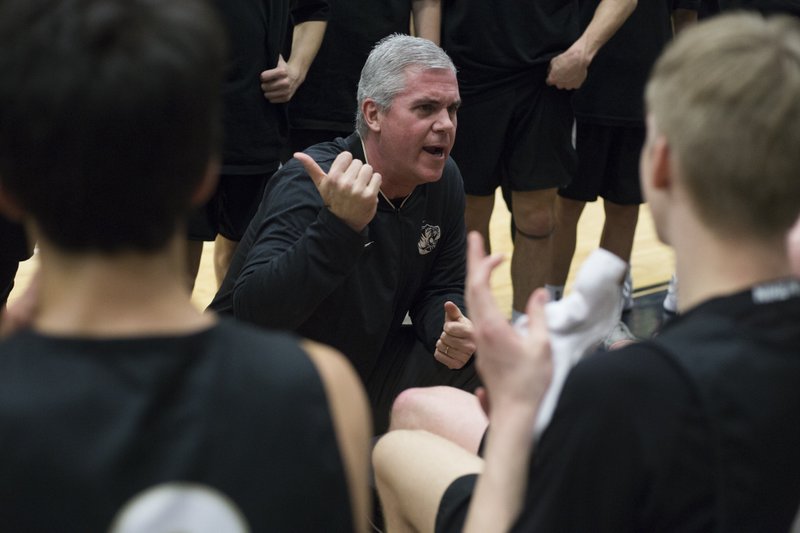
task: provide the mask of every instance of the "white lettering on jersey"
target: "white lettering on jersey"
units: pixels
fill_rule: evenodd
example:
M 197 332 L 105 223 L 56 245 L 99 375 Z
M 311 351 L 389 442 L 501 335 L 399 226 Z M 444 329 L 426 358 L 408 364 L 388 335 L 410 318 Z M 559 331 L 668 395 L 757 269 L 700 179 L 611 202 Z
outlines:
M 117 515 L 109 531 L 113 533 L 148 533 L 171 532 L 194 533 L 249 533 L 250 530 L 241 512 L 232 500 L 214 488 L 199 484 L 174 482 L 158 485 L 139 493 L 126 503 Z

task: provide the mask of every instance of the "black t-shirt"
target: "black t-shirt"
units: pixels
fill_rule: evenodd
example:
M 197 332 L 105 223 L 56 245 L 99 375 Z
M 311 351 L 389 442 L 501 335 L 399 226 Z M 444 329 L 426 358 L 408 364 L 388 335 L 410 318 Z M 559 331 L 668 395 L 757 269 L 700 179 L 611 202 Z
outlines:
M 567 379 L 552 421 L 534 452 L 524 510 L 513 531 L 667 531 L 788 531 L 800 500 L 800 386 L 800 281 L 771 284 L 707 302 L 677 318 L 658 338 L 619 350 L 590 356 L 574 368 Z
M 551 58 L 567 49 L 579 36 L 579 11 L 578 0 L 443 0 L 442 45 L 453 60 L 458 70 L 459 85 L 462 96 L 472 96 L 490 88 L 500 87 L 523 79 L 531 68 L 546 64 Z
M 98 340 L 50 337 L 26 331 L 0 344 L 0 520 L 4 531 L 78 532 L 107 531 L 123 508 L 140 517 L 149 516 L 136 496 L 149 489 L 167 484 L 179 494 L 161 498 L 163 518 L 210 493 L 221 511 L 207 511 L 213 515 L 238 514 L 251 531 L 353 531 L 346 479 L 322 383 L 311 361 L 291 337 L 257 330 L 225 320 L 214 327 L 192 335 Z M 187 487 L 202 488 L 202 494 L 189 494 Z M 168 531 L 190 530 L 185 525 Z
M 357 86 L 362 68 L 371 50 L 379 40 L 394 33 L 408 33 L 410 24 L 411 0 L 372 0 L 361 2 L 350 0 L 330 0 L 331 13 L 324 39 L 304 82 L 298 89 L 289 106 L 290 124 L 294 128 L 334 130 L 344 132 L 353 132 L 357 101 Z
M 643 101 L 644 88 L 652 66 L 666 43 L 672 38 L 671 13 L 678 8 L 697 10 L 699 0 L 650 0 L 639 2 L 631 15 L 610 40 L 601 48 L 590 66 L 586 81 L 573 97 L 573 105 L 577 121 L 616 126 L 642 125 L 644 120 Z M 582 0 L 581 5 L 582 28 L 587 27 L 598 5 L 599 0 Z
M 290 11 L 290 0 L 216 0 L 216 5 L 227 31 L 229 60 L 223 90 L 224 103 L 223 116 L 223 174 L 249 175 L 270 173 L 278 168 L 288 130 L 285 104 L 271 104 L 264 96 L 260 86 L 260 73 L 276 66 L 290 23 L 296 24 L 310 20 L 324 20 L 327 16 L 327 4 L 325 0 L 297 0 Z

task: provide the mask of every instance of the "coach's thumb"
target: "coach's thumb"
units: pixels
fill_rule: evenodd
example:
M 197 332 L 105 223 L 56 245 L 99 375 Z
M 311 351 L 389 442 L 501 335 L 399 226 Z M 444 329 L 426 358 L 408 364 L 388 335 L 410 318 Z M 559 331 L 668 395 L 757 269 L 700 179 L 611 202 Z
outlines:
M 461 311 L 457 305 L 450 301 L 446 301 L 444 305 L 445 315 L 445 321 L 457 321 L 464 316 Z
M 302 152 L 295 152 L 293 155 L 302 165 L 311 178 L 318 187 L 326 176 L 326 174 L 316 162 L 315 160 L 308 155 Z

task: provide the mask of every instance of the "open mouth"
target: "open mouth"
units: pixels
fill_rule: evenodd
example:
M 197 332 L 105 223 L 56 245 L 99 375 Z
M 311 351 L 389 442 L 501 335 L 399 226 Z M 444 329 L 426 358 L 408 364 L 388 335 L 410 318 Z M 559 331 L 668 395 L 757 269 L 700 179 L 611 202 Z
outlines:
M 442 157 L 444 154 L 444 150 L 442 147 L 430 146 L 425 146 L 427 147 L 423 147 L 423 150 L 430 154 L 438 157 Z

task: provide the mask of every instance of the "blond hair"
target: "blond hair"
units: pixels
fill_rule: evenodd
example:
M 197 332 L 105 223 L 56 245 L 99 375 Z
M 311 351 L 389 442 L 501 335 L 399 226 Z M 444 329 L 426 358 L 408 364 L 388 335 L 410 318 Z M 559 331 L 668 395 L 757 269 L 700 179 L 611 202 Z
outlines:
M 654 117 L 658 132 L 666 137 L 690 196 L 702 221 L 715 232 L 729 237 L 745 234 L 764 239 L 782 238 L 800 211 L 800 22 L 790 17 L 765 18 L 752 14 L 731 14 L 717 17 L 698 25 L 677 38 L 656 63 L 646 90 L 647 111 Z

